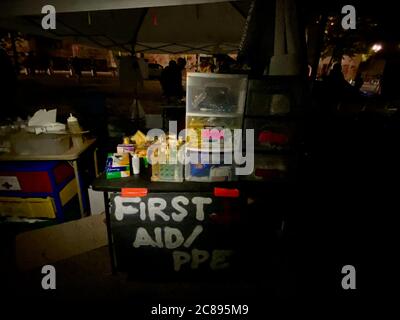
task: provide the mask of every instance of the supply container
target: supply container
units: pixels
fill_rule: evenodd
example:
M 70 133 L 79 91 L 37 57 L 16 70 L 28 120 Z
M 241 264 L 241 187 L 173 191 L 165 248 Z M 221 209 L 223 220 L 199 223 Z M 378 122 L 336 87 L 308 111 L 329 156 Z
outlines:
M 232 151 L 228 152 L 214 152 L 211 148 L 208 152 L 203 149 L 187 148 L 186 149 L 185 179 L 188 181 L 207 182 L 211 182 L 232 181 L 237 180 L 237 176 L 235 174 L 235 165 Z
M 72 135 L 73 148 L 74 147 L 78 148 L 82 147 L 83 143 L 82 129 L 81 128 L 79 124 L 78 119 L 71 114 L 70 113 L 70 117 L 68 117 L 67 122 L 69 131 Z
M 60 155 L 66 153 L 70 149 L 71 145 L 71 140 L 69 135 L 65 134 L 47 134 L 45 133 L 37 135 L 32 133 L 22 131 L 15 134 L 10 137 L 11 141 L 12 148 L 12 152 L 19 155 Z
M 186 98 L 187 108 L 187 112 L 191 115 L 204 116 L 235 114 L 241 115 L 243 113 L 247 88 L 247 75 L 235 74 L 222 74 L 200 73 L 188 73 L 187 78 L 187 94 Z

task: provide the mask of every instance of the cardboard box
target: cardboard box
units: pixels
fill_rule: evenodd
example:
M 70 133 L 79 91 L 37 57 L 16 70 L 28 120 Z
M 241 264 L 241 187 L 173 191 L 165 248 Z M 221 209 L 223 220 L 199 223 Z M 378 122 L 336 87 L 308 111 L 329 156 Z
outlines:
M 91 216 L 65 223 L 21 233 L 16 236 L 16 261 L 18 269 L 23 271 L 33 269 L 47 264 L 51 264 L 104 246 L 108 244 L 106 227 L 104 214 Z
M 110 153 L 107 158 L 106 171 L 106 178 L 108 179 L 121 178 L 130 176 L 130 163 L 129 154 L 127 153 Z
M 118 144 L 117 149 L 117 153 L 126 153 L 133 152 L 134 150 L 134 145 L 132 144 Z

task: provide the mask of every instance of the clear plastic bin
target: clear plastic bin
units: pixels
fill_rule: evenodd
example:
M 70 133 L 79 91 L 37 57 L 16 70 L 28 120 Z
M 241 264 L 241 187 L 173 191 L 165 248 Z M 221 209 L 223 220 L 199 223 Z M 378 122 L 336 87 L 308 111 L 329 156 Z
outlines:
M 157 142 L 151 147 L 155 147 L 152 152 L 150 156 L 152 167 L 152 174 L 151 181 L 177 182 L 181 182 L 184 180 L 183 175 L 183 168 L 184 164 L 179 161 L 180 157 L 184 157 L 184 148 L 177 145 L 177 141 L 174 139 L 168 139 L 168 144 L 167 141 L 161 142 L 163 143 Z
M 187 94 L 186 98 L 187 108 L 187 114 L 213 116 L 211 115 L 232 114 L 243 114 L 247 89 L 247 75 L 241 75 L 201 73 L 188 73 L 187 80 Z
M 151 181 L 173 182 L 183 182 L 183 164 L 179 163 L 175 164 L 156 164 L 152 165 L 152 174 Z
M 187 163 L 185 166 L 185 179 L 189 181 L 206 182 L 211 182 L 232 181 L 237 180 L 237 176 L 235 174 L 235 167 L 234 163 L 230 163 L 224 158 L 224 153 L 199 151 L 187 149 L 186 155 L 187 159 Z M 233 162 L 233 155 L 231 152 L 231 162 Z
M 224 146 L 224 139 L 229 138 L 226 134 L 226 129 L 230 129 L 231 136 L 233 136 L 233 129 L 241 129 L 242 125 L 242 118 L 240 115 L 233 117 L 209 117 L 187 116 L 187 122 L 186 129 L 192 129 L 192 131 L 188 131 L 187 137 L 186 139 L 189 146 L 195 148 L 199 148 L 203 145 L 208 144 L 218 144 L 222 150 Z

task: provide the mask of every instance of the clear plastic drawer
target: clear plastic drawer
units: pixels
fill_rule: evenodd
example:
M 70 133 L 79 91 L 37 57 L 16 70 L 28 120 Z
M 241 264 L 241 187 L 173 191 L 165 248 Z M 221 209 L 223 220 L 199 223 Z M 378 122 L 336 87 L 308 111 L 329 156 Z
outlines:
M 210 182 L 232 181 L 237 179 L 235 172 L 235 166 L 233 163 L 233 155 L 231 152 L 231 161 L 228 161 L 225 157 L 224 153 L 214 152 L 209 152 L 197 151 L 188 149 L 186 153 L 187 163 L 185 166 L 185 178 L 187 181 Z
M 230 114 L 243 114 L 247 89 L 247 75 L 216 74 L 204 73 L 188 73 L 187 80 L 187 97 L 186 95 L 187 111 L 188 114 L 202 115 L 213 116 L 211 115 Z
M 187 116 L 187 123 L 186 128 L 191 130 L 187 130 L 187 141 L 189 146 L 193 148 L 201 148 L 202 145 L 219 145 L 221 149 L 224 147 L 224 143 L 225 139 L 229 139 L 229 134 L 233 135 L 233 129 L 242 129 L 242 118 L 240 115 L 233 117 L 207 117 L 191 116 Z

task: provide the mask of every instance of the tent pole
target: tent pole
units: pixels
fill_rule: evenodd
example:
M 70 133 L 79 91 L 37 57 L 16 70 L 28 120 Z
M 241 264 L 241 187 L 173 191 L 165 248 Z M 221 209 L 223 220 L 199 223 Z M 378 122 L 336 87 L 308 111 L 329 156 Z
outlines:
M 142 14 L 139 21 L 138 26 L 135 32 L 134 33 L 131 43 L 132 43 L 132 50 L 131 54 L 134 55 L 135 53 L 135 47 L 137 40 L 138 34 L 142 26 L 144 19 L 148 12 L 148 8 L 144 8 L 143 10 L 142 8 Z
M 16 45 L 16 41 L 15 32 L 10 32 L 11 42 L 13 54 L 14 60 L 14 67 L 17 74 L 18 75 L 19 75 L 20 69 L 20 67 L 18 59 L 18 54 Z
M 311 80 L 313 81 L 316 79 L 318 70 L 319 61 L 321 56 L 321 52 L 323 44 L 324 33 L 327 21 L 327 14 L 323 14 L 319 19 L 318 28 L 317 32 L 316 37 L 311 45 L 314 46 L 314 54 L 311 58 L 311 63 L 312 69 Z

